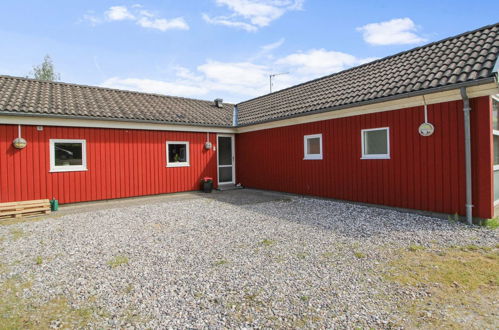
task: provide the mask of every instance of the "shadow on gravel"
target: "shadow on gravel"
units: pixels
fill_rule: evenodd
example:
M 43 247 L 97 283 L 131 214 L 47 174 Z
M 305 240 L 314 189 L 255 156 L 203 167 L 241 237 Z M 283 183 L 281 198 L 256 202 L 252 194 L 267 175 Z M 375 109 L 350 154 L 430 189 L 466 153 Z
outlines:
M 249 189 L 233 189 L 235 190 L 219 191 L 215 191 L 212 193 L 204 193 L 200 194 L 200 197 L 215 200 L 217 201 L 234 205 L 250 205 L 262 203 L 282 201 L 292 201 L 292 196 L 287 194 L 276 192 L 255 190 Z
M 271 192 L 248 189 L 242 189 L 209 194 L 203 194 L 202 197 L 238 206 L 254 213 L 256 218 L 259 215 L 272 217 L 282 220 L 333 231 L 337 234 L 347 237 L 358 238 L 366 238 L 399 233 L 414 233 L 431 235 L 437 232 L 441 234 L 446 232 L 450 234 L 458 230 L 476 230 L 477 228 L 439 218 L 404 212 L 388 208 L 380 208 L 332 200 L 308 197 L 304 197 L 276 192 Z

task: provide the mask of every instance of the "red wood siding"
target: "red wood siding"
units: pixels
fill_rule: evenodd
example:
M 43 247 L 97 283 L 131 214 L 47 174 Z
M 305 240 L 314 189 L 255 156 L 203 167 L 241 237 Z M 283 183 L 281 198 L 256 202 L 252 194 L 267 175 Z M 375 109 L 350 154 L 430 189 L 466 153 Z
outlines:
M 418 132 L 418 127 L 424 120 L 423 107 L 417 107 L 378 113 L 330 120 L 238 134 L 236 138 L 237 156 L 237 181 L 248 187 L 311 195 L 436 212 L 465 215 L 465 187 L 463 105 L 462 100 L 428 106 L 428 120 L 436 126 L 435 133 L 429 137 L 421 137 Z M 492 150 L 490 97 L 484 97 L 471 100 L 472 112 L 473 193 L 474 215 L 483 218 L 492 218 Z M 361 160 L 361 129 L 390 127 L 390 159 Z M 303 135 L 323 133 L 323 160 L 303 160 Z
M 206 133 L 85 128 L 51 127 L 45 126 L 42 131 L 37 131 L 36 126 L 22 126 L 22 135 L 29 142 L 24 150 L 16 150 L 12 145 L 13 139 L 17 137 L 17 125 L 0 125 L 0 202 L 28 200 L 54 197 L 62 203 L 78 202 L 195 190 L 200 189 L 200 179 L 205 176 L 211 176 L 216 180 L 216 151 L 204 149 Z M 85 139 L 87 144 L 87 171 L 73 172 L 49 173 L 49 139 Z M 166 168 L 166 141 L 190 141 L 190 167 Z M 216 134 L 210 134 L 210 141 L 216 146 Z

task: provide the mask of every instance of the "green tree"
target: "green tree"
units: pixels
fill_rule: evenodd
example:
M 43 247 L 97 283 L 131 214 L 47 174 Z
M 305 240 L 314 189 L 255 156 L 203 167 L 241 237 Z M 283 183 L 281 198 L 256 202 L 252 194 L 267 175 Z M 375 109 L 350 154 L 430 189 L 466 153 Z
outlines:
M 56 81 L 60 79 L 60 77 L 59 73 L 56 73 L 55 70 L 53 62 L 50 56 L 46 55 L 42 64 L 33 67 L 33 69 L 31 73 L 30 72 L 30 77 L 34 78 L 35 79 L 49 81 Z

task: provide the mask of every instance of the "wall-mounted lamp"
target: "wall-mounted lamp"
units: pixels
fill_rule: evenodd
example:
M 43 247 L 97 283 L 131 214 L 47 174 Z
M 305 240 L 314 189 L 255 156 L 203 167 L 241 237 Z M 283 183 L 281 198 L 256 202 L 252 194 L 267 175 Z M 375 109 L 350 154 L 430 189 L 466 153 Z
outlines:
M 426 137 L 430 136 L 434 133 L 435 129 L 434 125 L 428 122 L 427 106 L 426 101 L 424 95 L 423 95 L 424 115 L 424 123 L 423 123 L 419 126 L 418 131 L 420 135 Z
M 17 149 L 22 149 L 26 147 L 27 145 L 27 141 L 23 138 L 21 136 L 21 125 L 18 125 L 18 138 L 17 138 L 13 140 L 13 146 Z
M 204 145 L 204 147 L 206 150 L 210 150 L 212 148 L 212 144 L 209 140 L 209 132 L 207 132 L 207 139 Z

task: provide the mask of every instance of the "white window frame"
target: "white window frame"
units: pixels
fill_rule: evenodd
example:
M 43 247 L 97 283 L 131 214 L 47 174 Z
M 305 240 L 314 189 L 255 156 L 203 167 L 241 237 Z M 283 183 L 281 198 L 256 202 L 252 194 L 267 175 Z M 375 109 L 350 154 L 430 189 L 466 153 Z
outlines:
M 50 167 L 50 172 L 66 172 L 83 171 L 87 171 L 87 159 L 86 144 L 86 140 L 82 139 L 50 139 L 49 142 Z M 55 143 L 78 143 L 82 144 L 82 165 L 55 165 Z
M 189 167 L 190 165 L 190 149 L 189 142 L 187 141 L 167 141 L 166 146 L 166 156 L 167 162 L 166 167 Z M 186 162 L 170 162 L 169 155 L 169 145 L 172 144 L 185 144 L 186 146 Z
M 323 158 L 323 151 L 322 134 L 315 134 L 311 135 L 305 135 L 304 138 L 304 160 L 322 160 Z M 313 138 L 319 138 L 320 148 L 320 154 L 309 154 L 307 149 L 308 147 L 308 139 L 312 139 Z
M 361 159 L 390 159 L 390 132 L 389 127 L 379 127 L 381 128 L 363 129 L 361 131 Z M 386 130 L 387 132 L 387 153 L 385 154 L 366 154 L 365 151 L 365 133 L 367 132 L 374 131 L 378 131 L 381 130 Z
M 494 175 L 496 171 L 499 171 L 499 164 L 497 165 L 493 165 L 492 181 L 494 184 Z M 492 136 L 493 134 L 492 141 L 492 145 L 494 142 L 494 136 L 499 136 L 499 130 L 494 130 L 492 126 Z M 492 98 L 499 102 L 499 95 L 492 95 Z M 494 200 L 494 206 L 495 206 L 499 205 L 499 198 L 498 200 Z M 493 187 L 493 194 L 494 196 L 495 187 Z M 492 154 L 493 159 L 494 158 L 494 154 Z M 493 153 L 494 151 L 494 145 L 493 147 Z

